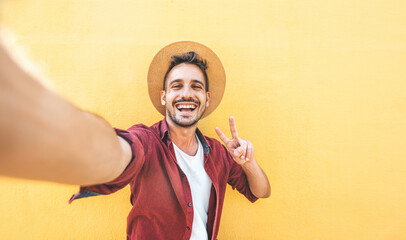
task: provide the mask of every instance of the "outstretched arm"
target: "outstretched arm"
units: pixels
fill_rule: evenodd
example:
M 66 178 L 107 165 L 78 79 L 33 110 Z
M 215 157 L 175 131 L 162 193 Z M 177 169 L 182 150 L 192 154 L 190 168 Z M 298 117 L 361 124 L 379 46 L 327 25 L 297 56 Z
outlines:
M 103 119 L 93 114 L 80 110 L 42 85 L 35 77 L 24 70 L 20 63 L 13 59 L 4 45 L 0 41 L 0 174 L 15 177 L 52 181 L 70 184 L 90 185 L 100 183 L 104 183 L 114 179 L 120 175 L 131 159 L 131 150 L 129 144 L 123 139 L 118 137 L 110 125 Z
M 266 198 L 270 196 L 271 190 L 270 185 L 268 179 L 266 175 L 260 167 L 255 160 L 254 155 L 254 149 L 251 143 L 247 140 L 239 138 L 236 126 L 234 117 L 230 117 L 229 121 L 231 134 L 232 134 L 232 139 L 229 139 L 217 126 L 215 130 L 217 134 L 226 146 L 234 160 L 236 162 L 240 165 L 246 174 L 251 192 L 258 198 Z

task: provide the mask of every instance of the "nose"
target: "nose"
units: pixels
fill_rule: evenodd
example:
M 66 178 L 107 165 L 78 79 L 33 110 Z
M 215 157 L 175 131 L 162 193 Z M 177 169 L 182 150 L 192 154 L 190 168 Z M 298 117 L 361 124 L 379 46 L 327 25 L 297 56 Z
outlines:
M 189 86 L 185 86 L 183 89 L 182 94 L 183 98 L 188 99 L 192 97 L 193 95 L 193 89 Z

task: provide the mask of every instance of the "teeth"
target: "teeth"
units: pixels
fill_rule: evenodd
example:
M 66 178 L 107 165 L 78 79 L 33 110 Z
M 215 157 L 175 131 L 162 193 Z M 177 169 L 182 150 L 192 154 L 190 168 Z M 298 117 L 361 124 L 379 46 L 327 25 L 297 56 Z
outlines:
M 181 109 L 192 109 L 192 110 L 196 108 L 194 105 L 180 105 L 176 107 L 180 110 Z

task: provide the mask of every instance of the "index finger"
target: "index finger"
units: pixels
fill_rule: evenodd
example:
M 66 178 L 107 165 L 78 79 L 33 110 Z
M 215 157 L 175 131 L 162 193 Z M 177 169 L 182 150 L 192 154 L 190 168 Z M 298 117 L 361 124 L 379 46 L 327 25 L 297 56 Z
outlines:
M 238 140 L 238 135 L 237 128 L 235 122 L 235 120 L 233 116 L 232 115 L 229 119 L 230 130 L 233 138 L 237 140 Z
M 225 143 L 223 144 L 227 144 L 228 140 L 229 141 L 231 140 L 227 138 L 225 134 L 221 131 L 219 127 L 216 127 L 215 130 L 220 139 Z

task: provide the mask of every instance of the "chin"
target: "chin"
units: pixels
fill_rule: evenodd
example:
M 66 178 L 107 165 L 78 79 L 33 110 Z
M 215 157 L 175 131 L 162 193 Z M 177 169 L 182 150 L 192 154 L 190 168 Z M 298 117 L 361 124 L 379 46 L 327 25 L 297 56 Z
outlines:
M 197 119 L 187 119 L 189 120 L 184 119 L 180 120 L 175 118 L 176 119 L 171 119 L 175 124 L 181 127 L 185 127 L 185 128 L 194 126 L 195 125 L 198 123 L 199 119 L 195 118 Z

